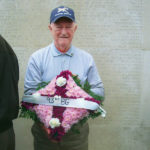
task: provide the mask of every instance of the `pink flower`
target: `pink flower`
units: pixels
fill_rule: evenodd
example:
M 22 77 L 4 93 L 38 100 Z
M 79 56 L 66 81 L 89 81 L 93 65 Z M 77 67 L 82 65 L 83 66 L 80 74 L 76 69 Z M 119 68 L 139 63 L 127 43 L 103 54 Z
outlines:
M 63 118 L 64 118 L 62 122 L 62 125 L 65 129 L 65 131 L 68 131 L 68 125 L 70 125 L 70 129 L 72 125 L 78 123 L 79 120 L 83 119 L 83 117 L 87 116 L 89 113 L 87 110 L 78 108 L 67 108 L 63 114 Z
M 33 107 L 34 112 L 35 111 L 41 122 L 43 122 L 46 127 L 48 128 L 49 126 L 49 122 L 52 117 L 52 113 L 53 107 L 51 106 L 41 105 L 37 105 Z
M 72 94 L 68 91 L 67 90 L 66 94 L 69 98 Z

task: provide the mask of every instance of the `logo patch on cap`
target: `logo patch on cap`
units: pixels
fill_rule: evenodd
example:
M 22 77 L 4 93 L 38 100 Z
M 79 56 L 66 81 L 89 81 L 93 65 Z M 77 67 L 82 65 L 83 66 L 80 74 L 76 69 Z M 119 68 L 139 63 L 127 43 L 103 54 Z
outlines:
M 58 14 L 59 12 L 63 12 L 70 13 L 66 10 L 68 10 L 68 8 L 63 7 L 65 8 L 58 8 Z

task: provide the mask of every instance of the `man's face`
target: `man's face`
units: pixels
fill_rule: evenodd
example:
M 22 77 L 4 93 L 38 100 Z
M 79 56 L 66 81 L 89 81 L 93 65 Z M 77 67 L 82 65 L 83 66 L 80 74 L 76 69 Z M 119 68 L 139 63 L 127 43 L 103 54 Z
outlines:
M 63 51 L 61 52 L 66 52 L 70 47 L 74 34 L 77 28 L 77 25 L 69 19 L 67 18 L 61 18 L 56 21 L 56 22 L 49 25 L 49 28 L 52 34 L 54 41 L 55 45 L 57 49 Z

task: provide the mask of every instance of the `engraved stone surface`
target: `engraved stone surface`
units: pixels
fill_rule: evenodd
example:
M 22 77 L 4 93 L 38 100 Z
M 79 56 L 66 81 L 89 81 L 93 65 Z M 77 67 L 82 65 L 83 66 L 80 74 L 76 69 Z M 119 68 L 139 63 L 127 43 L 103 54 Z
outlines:
M 43 0 L 0 0 L 0 34 L 10 43 L 17 55 L 19 61 L 20 71 L 19 94 L 21 99 L 23 92 L 24 77 L 28 60 L 31 54 L 40 48 L 48 45 L 53 41 L 48 27 L 50 11 L 54 8 L 60 5 L 65 5 L 74 9 L 76 13 L 76 17 L 78 28 L 72 44 L 92 54 L 105 87 L 105 98 L 104 107 L 107 111 L 107 115 L 106 119 L 98 118 L 95 120 L 90 120 L 89 150 L 97 150 L 101 149 L 106 150 L 149 150 L 150 146 L 149 142 L 150 136 L 150 108 L 149 110 L 150 102 L 150 40 L 149 36 L 150 30 L 149 25 L 150 27 L 150 0 L 68 0 Z M 33 150 L 33 140 L 31 132 L 32 121 L 24 119 L 18 119 L 14 121 L 14 125 L 16 136 L 16 150 Z

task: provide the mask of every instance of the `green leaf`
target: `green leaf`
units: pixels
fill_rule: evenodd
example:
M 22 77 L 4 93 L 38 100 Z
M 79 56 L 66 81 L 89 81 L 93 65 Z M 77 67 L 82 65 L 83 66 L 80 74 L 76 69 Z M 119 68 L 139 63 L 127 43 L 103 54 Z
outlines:
M 32 119 L 34 121 L 38 121 L 39 119 L 37 117 L 36 113 L 27 109 L 26 108 L 22 106 L 20 109 L 21 109 L 19 116 L 21 118 Z
M 37 88 L 36 89 L 37 91 L 43 88 L 49 84 L 51 82 L 41 82 L 43 83 L 39 83 Z

